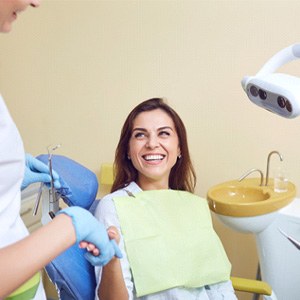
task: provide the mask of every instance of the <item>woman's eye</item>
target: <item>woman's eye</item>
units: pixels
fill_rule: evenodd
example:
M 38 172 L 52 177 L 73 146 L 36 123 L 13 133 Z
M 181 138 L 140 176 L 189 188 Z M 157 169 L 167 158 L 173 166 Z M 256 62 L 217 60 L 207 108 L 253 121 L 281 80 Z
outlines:
M 146 135 L 142 132 L 138 132 L 134 134 L 134 137 L 137 138 L 141 138 L 145 136 Z
M 170 136 L 170 132 L 166 131 L 162 131 L 158 134 L 161 136 Z

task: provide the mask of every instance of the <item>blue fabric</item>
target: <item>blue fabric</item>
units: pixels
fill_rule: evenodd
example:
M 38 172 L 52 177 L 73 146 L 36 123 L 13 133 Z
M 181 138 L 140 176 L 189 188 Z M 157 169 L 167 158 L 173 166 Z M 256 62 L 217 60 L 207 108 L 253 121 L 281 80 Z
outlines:
M 46 270 L 49 277 L 56 287 L 59 292 L 59 296 L 61 300 L 94 300 L 96 284 L 96 280 L 93 267 L 84 257 L 86 250 L 78 248 L 78 244 L 76 244 L 70 248 L 57 257 L 50 263 L 46 266 Z
M 52 155 L 52 166 L 54 170 L 58 173 L 61 186 L 57 191 L 61 196 L 61 197 L 68 206 L 79 206 L 86 209 L 89 209 L 96 197 L 98 189 L 98 181 L 96 175 L 91 171 L 85 167 L 71 159 L 64 156 L 58 155 Z M 48 154 L 38 155 L 37 159 L 48 165 Z

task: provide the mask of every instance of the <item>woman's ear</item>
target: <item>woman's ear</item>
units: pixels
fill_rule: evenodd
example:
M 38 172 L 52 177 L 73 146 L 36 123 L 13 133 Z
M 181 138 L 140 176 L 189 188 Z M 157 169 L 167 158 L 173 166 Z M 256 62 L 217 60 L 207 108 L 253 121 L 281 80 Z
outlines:
M 179 160 L 181 157 L 181 150 L 178 146 L 178 151 L 177 156 Z

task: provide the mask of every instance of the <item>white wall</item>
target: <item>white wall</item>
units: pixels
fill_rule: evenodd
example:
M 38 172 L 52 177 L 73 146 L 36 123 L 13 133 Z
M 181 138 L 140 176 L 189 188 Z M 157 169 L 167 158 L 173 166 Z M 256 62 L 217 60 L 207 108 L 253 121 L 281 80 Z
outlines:
M 102 162 L 112 161 L 121 126 L 130 110 L 138 103 L 148 98 L 161 96 L 166 97 L 185 122 L 189 135 L 190 149 L 198 177 L 197 194 L 204 196 L 209 187 L 222 181 L 237 178 L 250 168 L 261 168 L 265 173 L 267 154 L 272 150 L 279 150 L 284 155 L 284 163 L 294 184 L 300 183 L 300 141 L 299 137 L 300 119 L 289 120 L 281 118 L 257 107 L 248 100 L 239 83 L 244 75 L 254 75 L 271 56 L 286 46 L 300 41 L 299 13 L 300 1 L 132 1 L 44 0 L 39 9 L 30 9 L 20 17 L 11 34 L 0 36 L 0 89 L 22 134 L 26 150 L 34 155 L 44 153 L 48 144 L 63 143 L 57 153 L 66 155 L 84 164 L 98 174 Z M 234 274 L 254 277 L 256 269 L 255 246 L 251 236 L 235 233 L 216 222 L 215 226 L 221 237 L 232 261 Z M 296 61 L 284 67 L 284 71 L 300 76 L 300 64 Z M 271 167 L 279 166 L 279 158 L 272 157 Z

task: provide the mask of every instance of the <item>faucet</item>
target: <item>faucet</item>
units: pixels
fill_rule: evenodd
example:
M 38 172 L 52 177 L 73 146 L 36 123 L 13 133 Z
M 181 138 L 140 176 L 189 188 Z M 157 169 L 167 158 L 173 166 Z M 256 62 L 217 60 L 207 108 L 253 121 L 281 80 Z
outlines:
M 263 185 L 263 181 L 264 177 L 263 176 L 263 172 L 259 169 L 254 168 L 252 169 L 251 169 L 248 171 L 237 180 L 240 181 L 241 181 L 247 177 L 247 176 L 256 171 L 260 173 L 261 177 L 260 187 L 261 186 Z
M 281 154 L 277 151 L 271 151 L 268 156 L 267 161 L 266 177 L 265 187 L 266 185 L 267 187 L 269 178 L 269 173 L 270 159 L 273 154 L 277 154 L 279 157 L 281 162 L 282 160 L 283 162 L 283 158 Z

